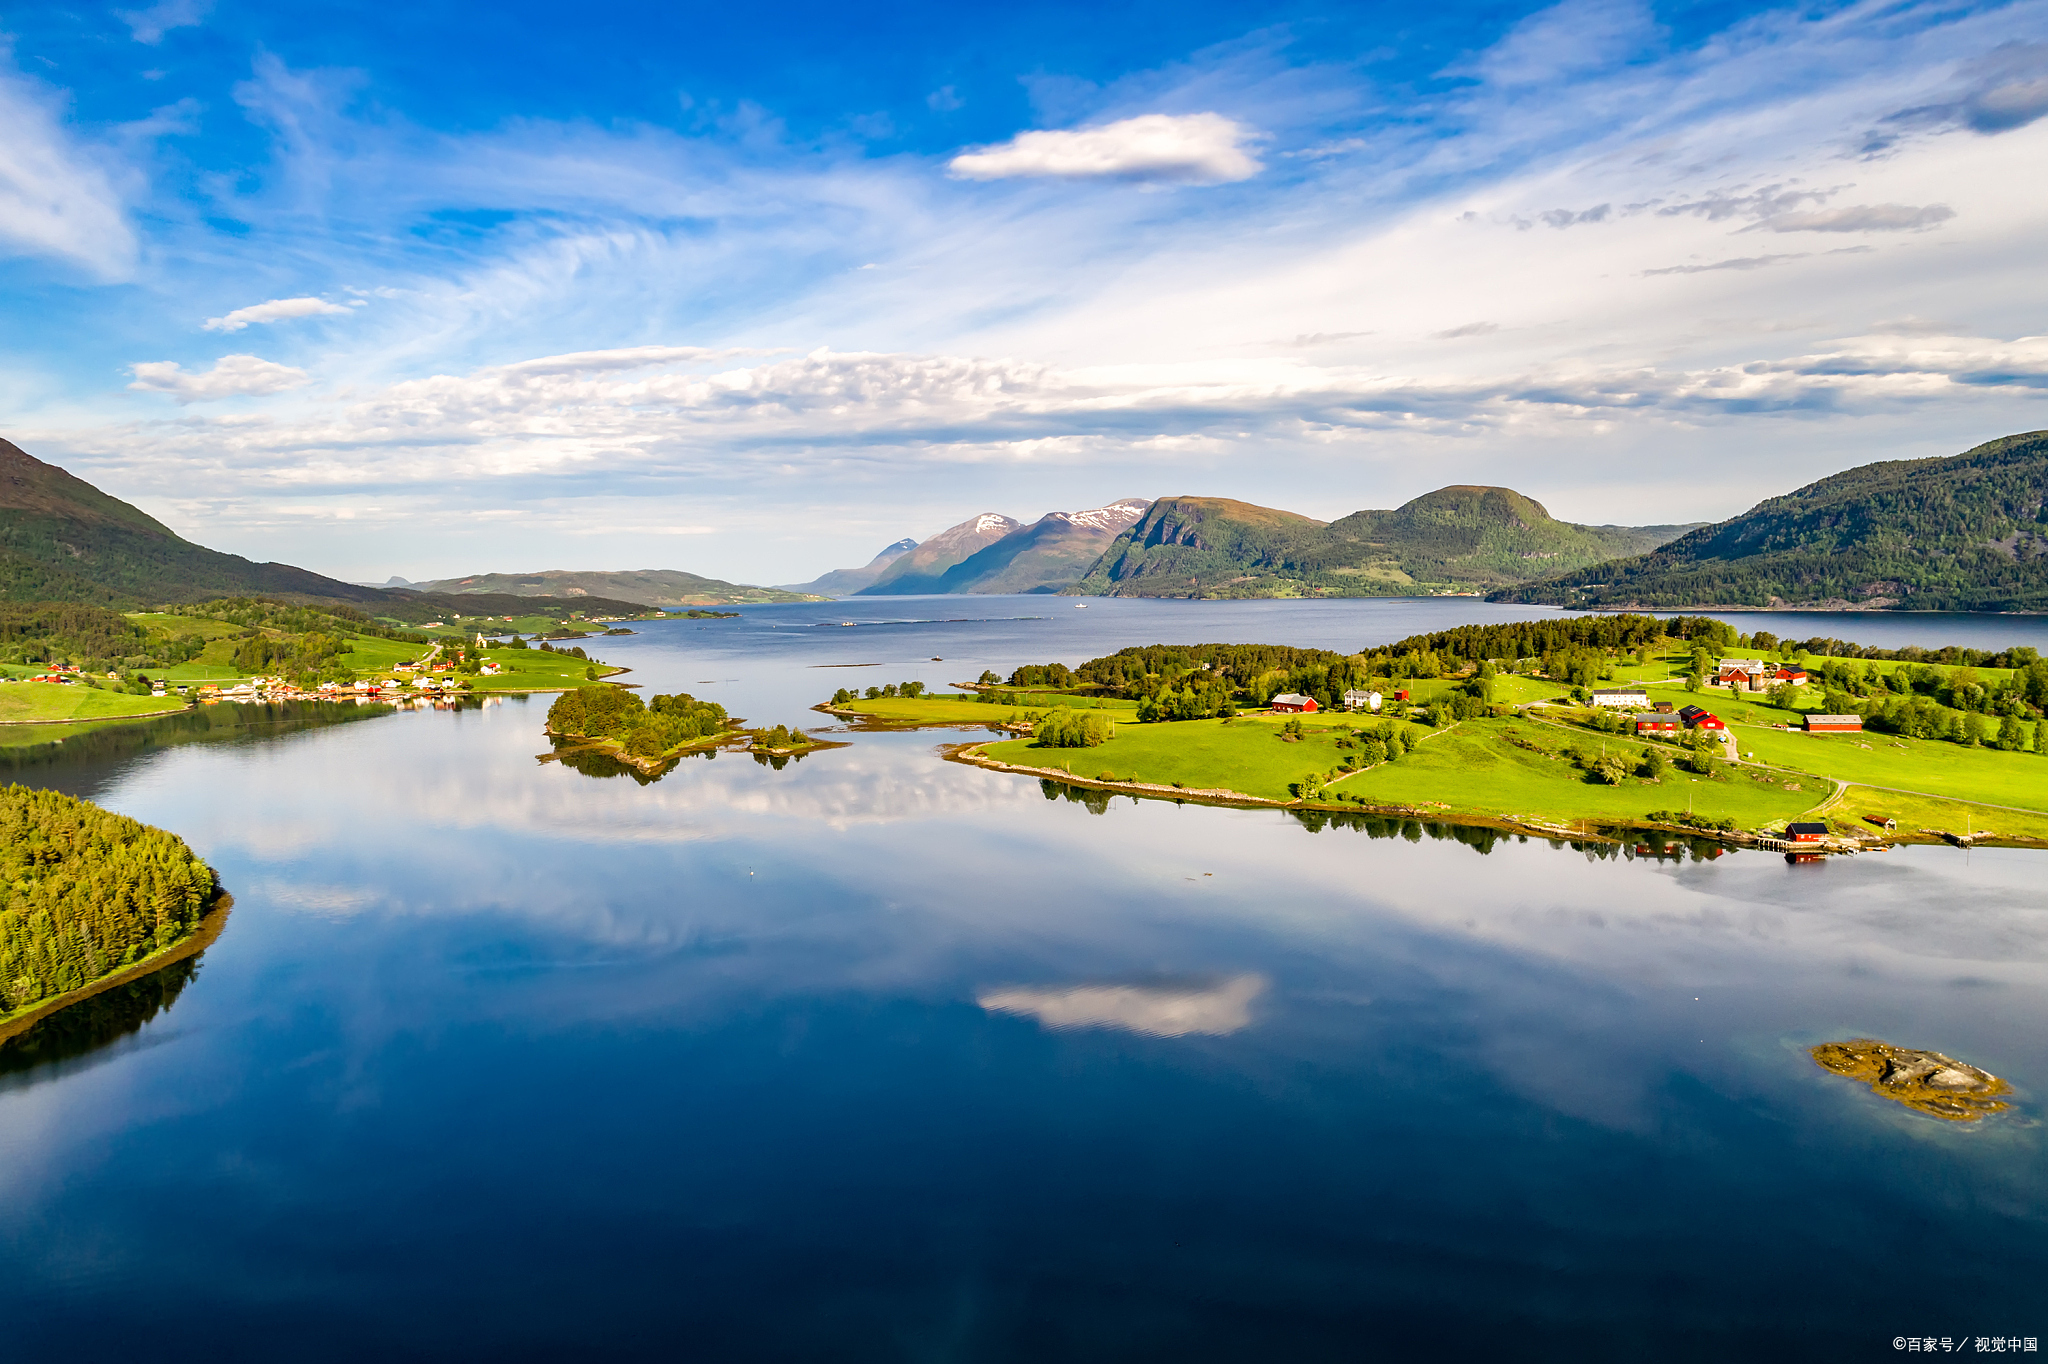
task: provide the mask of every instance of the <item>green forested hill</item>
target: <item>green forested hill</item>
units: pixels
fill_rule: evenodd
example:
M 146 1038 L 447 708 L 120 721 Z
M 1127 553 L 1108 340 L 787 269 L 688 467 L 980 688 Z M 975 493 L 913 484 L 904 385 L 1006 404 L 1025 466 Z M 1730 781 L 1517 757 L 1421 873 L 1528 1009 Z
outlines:
M 0 789 L 0 877 L 7 897 L 0 907 L 0 1016 L 31 1007 L 48 998 L 80 988 L 190 936 L 215 897 L 215 875 L 178 837 L 60 793 L 10 785 Z
M 1857 605 L 1915 610 L 2034 611 L 2048 609 L 2048 431 L 1995 440 L 1956 456 L 1863 465 L 1767 501 L 1735 518 L 1691 532 L 1656 550 L 1538 583 L 1496 592 L 1493 599 L 1603 608 L 1638 607 Z
M 1361 511 L 1331 523 L 1227 499 L 1181 497 L 1161 499 L 1139 523 L 1117 539 L 1071 593 L 1097 595 L 1238 597 L 1415 595 L 1434 591 L 1484 589 L 1651 548 L 1688 527 L 1586 527 L 1554 520 L 1540 503 L 1505 488 L 1453 486 L 1417 498 L 1394 511 Z
M 0 600 L 85 602 L 109 605 L 198 601 L 221 596 L 256 595 L 362 603 L 380 601 L 385 594 L 283 564 L 254 562 L 189 543 L 142 511 L 35 457 L 0 439 Z

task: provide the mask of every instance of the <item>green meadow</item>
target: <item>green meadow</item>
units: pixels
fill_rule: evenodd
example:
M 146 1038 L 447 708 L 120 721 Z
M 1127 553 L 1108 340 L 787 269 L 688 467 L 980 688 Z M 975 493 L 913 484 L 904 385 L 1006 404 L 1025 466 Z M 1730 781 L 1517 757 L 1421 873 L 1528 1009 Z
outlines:
M 64 685 L 26 681 L 0 685 L 0 723 L 23 724 L 126 718 L 183 709 L 180 699 L 160 699 L 97 689 L 81 684 Z
M 467 678 L 476 693 L 562 690 L 589 684 L 589 662 L 568 655 L 530 648 L 526 649 L 487 649 L 481 655 L 486 661 L 499 664 L 505 671 L 496 676 L 475 675 Z M 601 678 L 624 670 L 600 664 L 596 667 Z M 453 678 L 455 674 L 443 674 L 444 679 Z
M 1860 734 L 1811 734 L 1741 724 L 1735 731 L 1738 748 L 1758 761 L 1824 775 L 1844 781 L 1895 788 L 1949 798 L 2048 811 L 2048 756 L 2026 752 L 2010 753 L 1987 748 L 1969 748 L 1947 741 L 1903 738 L 1871 732 Z
M 1711 779 L 1668 768 L 1658 780 L 1630 776 L 1619 785 L 1595 783 L 1563 754 L 1571 745 L 1597 751 L 1601 736 L 1572 734 L 1526 720 L 1469 719 L 1428 739 L 1403 758 L 1342 779 L 1325 788 L 1322 799 L 1354 797 L 1372 804 L 1439 804 L 1454 812 L 1491 815 L 1552 824 L 1586 820 L 1640 820 L 1652 811 L 1687 811 L 1714 819 L 1731 818 L 1740 828 L 1757 828 L 1796 817 L 1833 793 L 1830 783 L 1719 766 Z M 1636 756 L 1645 750 L 1643 743 L 1611 736 L 1604 743 L 1613 751 Z
M 1895 820 L 1898 836 L 1911 837 L 1923 830 L 1983 836 L 1988 832 L 1999 838 L 2048 843 L 2048 815 L 1993 808 L 1969 802 L 1942 799 L 1921 794 L 1880 790 L 1855 784 L 1825 810 L 1829 821 L 1839 828 L 1875 832 L 1884 818 Z
M 996 761 L 1023 766 L 1055 768 L 1083 778 L 1127 780 L 1197 789 L 1217 789 L 1280 800 L 1291 799 L 1290 786 L 1334 769 L 1346 754 L 1336 746 L 1339 727 L 1356 717 L 1303 716 L 1303 737 L 1292 742 L 1282 737 L 1283 718 L 1261 715 L 1157 724 L 1119 723 L 1114 736 L 1099 746 L 1087 748 L 1044 748 L 1027 738 L 992 743 L 983 750 Z

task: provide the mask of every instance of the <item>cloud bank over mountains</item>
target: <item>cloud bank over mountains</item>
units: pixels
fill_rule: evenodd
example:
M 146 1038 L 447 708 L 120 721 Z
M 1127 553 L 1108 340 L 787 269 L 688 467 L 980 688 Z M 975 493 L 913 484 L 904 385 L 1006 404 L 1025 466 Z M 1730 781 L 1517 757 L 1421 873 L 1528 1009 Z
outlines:
M 1028 502 L 1051 470 L 1112 490 L 1201 491 L 1288 504 L 1275 472 L 1302 470 L 1332 515 L 1543 460 L 1544 489 L 1576 521 L 1633 520 L 1684 496 L 1688 517 L 1726 514 L 1801 480 L 1872 458 L 1950 452 L 2009 430 L 2048 425 L 2038 246 L 2048 215 L 2036 170 L 2048 153 L 2048 0 L 1974 9 L 1922 4 L 1755 10 L 1713 32 L 1685 32 L 1633 0 L 1569 0 L 1527 12 L 1471 51 L 1422 69 L 1373 53 L 1308 58 L 1274 28 L 1092 81 L 1023 72 L 1030 122 L 991 139 L 940 135 L 989 96 L 964 78 L 920 84 L 890 115 L 800 136 L 765 104 L 696 109 L 677 123 L 512 116 L 465 126 L 374 96 L 375 71 L 308 68 L 258 49 L 203 117 L 168 99 L 126 123 L 81 121 L 46 76 L 1 78 L 0 243 L 75 299 L 74 330 L 18 355 L 9 434 L 232 548 L 273 558 L 311 524 L 348 523 L 320 546 L 330 569 L 457 570 L 463 563 L 347 559 L 344 544 L 397 545 L 422 520 L 485 537 L 496 527 L 656 526 L 645 497 L 698 499 L 733 531 L 694 566 L 725 576 L 794 581 L 806 566 L 757 534 L 796 500 L 837 509 L 845 543 L 811 536 L 799 548 L 825 568 L 920 527 L 901 520 L 944 505 Z M 191 173 L 169 151 L 232 119 L 236 173 Z M 217 20 L 161 4 L 133 35 L 148 59 Z M 891 125 L 932 121 L 929 145 L 884 147 Z M 195 499 L 208 477 L 236 490 Z

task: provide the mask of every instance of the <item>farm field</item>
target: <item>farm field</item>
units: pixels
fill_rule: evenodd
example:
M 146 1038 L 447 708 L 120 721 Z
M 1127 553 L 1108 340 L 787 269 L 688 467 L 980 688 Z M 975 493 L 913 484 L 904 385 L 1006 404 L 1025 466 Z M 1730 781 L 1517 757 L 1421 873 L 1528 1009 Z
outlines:
M 1727 769 L 1710 779 L 1671 769 L 1658 781 L 1632 777 L 1619 786 L 1594 783 L 1562 753 L 1572 745 L 1595 748 L 1602 738 L 1519 720 L 1474 719 L 1429 735 L 1403 758 L 1330 781 L 1318 802 L 1442 806 L 1446 811 L 1554 823 L 1587 820 L 1641 819 L 1654 810 L 1685 810 L 1752 829 L 1783 822 L 1827 799 L 1834 786 L 1828 781 Z M 1224 789 L 1272 799 L 1291 799 L 1294 784 L 1331 772 L 1349 752 L 1336 746 L 1341 730 L 1358 717 L 1304 717 L 1304 738 L 1291 744 L 1280 738 L 1281 718 L 1259 717 L 1120 727 L 1114 737 L 1095 748 L 1040 748 L 1030 739 L 1003 740 L 983 750 L 995 761 L 1064 770 L 1087 779 L 1110 778 L 1198 789 Z M 1631 754 L 1643 751 L 1640 743 L 1615 737 L 1605 742 Z
M 479 675 L 467 678 L 474 693 L 564 690 L 588 684 L 589 662 L 571 656 L 529 648 L 485 650 L 482 655 L 485 660 L 499 665 L 507 671 L 495 676 Z M 600 676 L 614 675 L 625 670 L 598 665 Z
M 1330 727 L 1303 725 L 1309 736 L 1293 744 L 1280 740 L 1280 721 L 1263 719 L 1201 720 L 1149 725 L 1119 724 L 1114 737 L 1093 748 L 1040 748 L 1029 738 L 990 743 L 984 751 L 993 760 L 1024 766 L 1059 769 L 1088 779 L 1111 778 L 1201 789 L 1224 789 L 1277 800 L 1291 799 L 1289 785 L 1327 771 L 1342 759 Z
M 1440 803 L 1455 812 L 1496 814 L 1545 823 L 1642 818 L 1653 810 L 1688 810 L 1703 817 L 1733 819 L 1739 828 L 1754 829 L 1796 817 L 1833 793 L 1826 781 L 1758 777 L 1733 768 L 1708 779 L 1672 768 L 1656 782 L 1637 777 L 1616 786 L 1595 783 L 1561 754 L 1573 742 L 1591 749 L 1600 736 L 1576 736 L 1545 726 L 1517 720 L 1474 719 L 1437 734 L 1402 759 L 1340 780 L 1325 788 L 1325 795 L 1361 797 L 1368 803 L 1407 804 Z M 1637 755 L 1645 745 L 1616 737 L 1606 740 L 1616 750 Z
M 1743 724 L 1735 729 L 1739 749 L 1761 761 L 1861 784 L 1899 788 L 1960 800 L 2017 806 L 2048 812 L 2048 756 L 2025 752 L 2009 753 L 1986 748 L 1971 749 L 1943 740 L 1910 739 L 1875 733 L 1816 735 Z
M 430 647 L 406 642 L 373 637 L 360 636 L 352 639 L 350 651 L 345 660 L 358 673 L 391 671 L 398 663 L 416 661 L 425 657 Z
M 1853 784 L 1826 812 L 1827 820 L 1838 829 L 1873 833 L 1879 830 L 1866 816 L 1895 819 L 1898 837 L 1925 841 L 1921 829 L 1982 836 L 1987 830 L 2000 839 L 2048 842 L 2048 815 L 1987 808 L 1978 804 L 1875 789 Z
M 175 698 L 168 700 L 102 690 L 81 685 L 63 685 L 28 681 L 0 686 L 0 723 L 20 724 L 121 718 L 182 710 L 183 701 Z

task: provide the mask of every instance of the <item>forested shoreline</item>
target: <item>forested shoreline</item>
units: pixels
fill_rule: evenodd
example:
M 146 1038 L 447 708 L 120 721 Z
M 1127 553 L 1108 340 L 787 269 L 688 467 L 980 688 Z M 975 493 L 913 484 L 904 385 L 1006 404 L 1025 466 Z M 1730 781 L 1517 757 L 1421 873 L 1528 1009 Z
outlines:
M 90 984 L 176 944 L 196 931 L 218 894 L 216 875 L 179 837 L 62 793 L 12 785 L 0 787 L 0 873 L 6 879 L 7 897 L 0 914 L 0 1017 L 20 1012 Z

